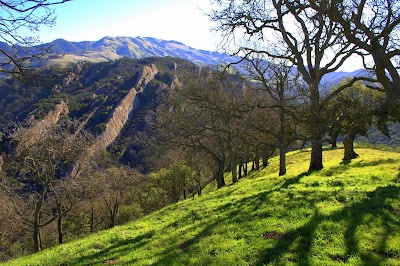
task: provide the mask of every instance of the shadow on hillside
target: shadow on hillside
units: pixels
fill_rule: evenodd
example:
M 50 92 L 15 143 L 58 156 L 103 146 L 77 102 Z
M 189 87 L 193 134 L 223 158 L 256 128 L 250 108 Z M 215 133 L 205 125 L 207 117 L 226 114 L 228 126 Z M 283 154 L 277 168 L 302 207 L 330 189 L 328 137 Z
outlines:
M 376 166 L 384 164 L 398 164 L 398 161 L 397 161 L 393 159 L 389 158 L 387 159 L 382 159 L 370 161 L 366 162 L 362 160 L 353 164 L 352 163 L 352 167 L 356 167 L 361 168 L 368 166 Z
M 242 199 L 238 201 L 227 203 L 215 209 L 214 213 L 227 214 L 222 216 L 227 217 L 226 219 L 206 224 L 202 230 L 189 239 L 181 239 L 181 242 L 172 244 L 154 265 L 170 265 L 176 263 L 180 255 L 190 251 L 198 243 L 203 239 L 213 234 L 215 228 L 224 223 L 236 223 L 238 224 L 249 221 L 249 219 L 262 219 L 272 216 L 271 212 L 263 210 L 260 210 L 261 204 L 274 204 L 274 202 L 268 198 L 270 194 L 279 190 L 288 188 L 290 185 L 298 183 L 302 177 L 309 175 L 310 173 L 306 172 L 292 178 L 287 179 L 281 184 L 276 187 L 276 188 L 269 191 L 265 191 Z M 198 215 L 191 211 L 188 215 L 175 222 L 165 227 L 174 227 L 179 228 L 180 225 L 193 223 L 201 217 L 205 220 L 208 218 L 202 214 Z M 204 261 L 201 263 L 212 264 L 213 260 L 208 262 Z M 179 251 L 176 250 L 177 246 Z
M 382 159 L 371 161 L 367 161 L 362 160 L 354 163 L 355 162 L 348 161 L 344 164 L 343 162 L 336 166 L 333 166 L 326 170 L 323 169 L 320 173 L 323 175 L 328 176 L 332 176 L 341 174 L 345 172 L 350 168 L 362 168 L 370 166 L 377 166 L 385 164 L 398 164 L 398 161 L 397 161 L 393 159 L 389 158 L 387 159 Z
M 200 231 L 188 239 L 169 239 L 168 248 L 163 254 L 158 254 L 159 260 L 152 265 L 169 265 L 187 259 L 189 252 L 199 252 L 199 242 L 214 234 L 219 234 L 226 224 L 236 224 L 242 226 L 254 219 L 267 219 L 276 215 L 275 210 L 267 207 L 277 203 L 275 198 L 271 197 L 272 193 L 283 190 L 287 193 L 287 197 L 282 214 L 289 213 L 305 204 L 311 208 L 304 208 L 306 217 L 310 218 L 301 226 L 285 232 L 273 231 L 266 232 L 259 236 L 264 238 L 268 241 L 273 238 L 273 246 L 264 250 L 259 251 L 255 261 L 249 262 L 253 265 L 263 265 L 273 262 L 277 262 L 290 250 L 293 262 L 299 265 L 309 265 L 313 245 L 317 239 L 315 235 L 318 227 L 324 222 L 332 222 L 346 224 L 347 226 L 344 231 L 345 252 L 328 254 L 332 263 L 340 263 L 347 262 L 352 255 L 358 256 L 362 261 L 363 265 L 378 265 L 388 258 L 400 259 L 399 251 L 388 249 L 388 237 L 400 227 L 399 210 L 393 210 L 389 199 L 396 199 L 400 193 L 400 187 L 394 186 L 378 187 L 375 191 L 368 193 L 366 198 L 359 202 L 354 203 L 340 210 L 330 214 L 323 214 L 318 210 L 317 203 L 324 201 L 328 196 L 323 193 L 316 193 L 312 191 L 299 192 L 305 200 L 292 200 L 289 186 L 300 182 L 301 178 L 311 174 L 307 172 L 286 180 L 269 191 L 264 191 L 236 201 L 225 204 L 215 209 L 213 214 L 190 213 L 173 224 L 167 225 L 179 227 L 179 223 L 192 222 L 194 227 L 203 227 Z M 357 232 L 358 227 L 366 224 L 365 219 L 382 221 L 380 235 L 376 239 L 378 245 L 371 251 L 361 250 Z M 220 214 L 224 219 L 215 220 L 211 223 L 207 223 L 203 225 L 195 224 L 196 220 L 201 216 L 206 222 L 210 216 L 216 213 Z M 216 263 L 212 259 L 208 258 L 200 263 Z M 218 252 L 210 252 L 210 256 L 218 256 Z
M 343 254 L 330 254 L 329 256 L 332 262 L 345 262 L 353 255 L 358 255 L 361 259 L 364 265 L 379 265 L 387 258 L 393 258 L 400 259 L 400 253 L 394 250 L 387 250 L 388 237 L 395 232 L 400 225 L 400 221 L 388 213 L 394 209 L 387 203 L 387 199 L 397 198 L 400 192 L 400 188 L 395 186 L 378 187 L 376 190 L 368 194 L 369 197 L 360 202 L 355 203 L 339 211 L 329 215 L 324 215 L 319 213 L 318 209 L 314 206 L 314 214 L 308 222 L 304 225 L 295 229 L 285 232 L 285 239 L 278 239 L 274 247 L 262 251 L 259 255 L 259 259 L 255 265 L 264 265 L 279 259 L 283 254 L 289 250 L 297 256 L 296 260 L 302 265 L 308 265 L 310 256 L 310 251 L 316 229 L 322 222 L 327 221 L 339 222 L 344 220 L 348 225 L 345 231 L 345 237 L 346 252 Z M 359 248 L 359 242 L 356 236 L 357 227 L 364 223 L 367 216 L 369 220 L 376 219 L 383 221 L 384 233 L 375 241 L 380 241 L 378 249 L 372 250 L 372 252 L 362 252 Z
M 86 265 L 109 264 L 118 264 L 118 258 L 125 254 L 130 252 L 143 246 L 150 241 L 154 234 L 154 231 L 151 231 L 131 239 L 115 240 L 112 245 L 106 248 L 102 249 L 98 252 L 87 256 L 78 257 L 75 261 L 67 262 L 71 265 Z M 95 246 L 88 248 L 96 248 Z M 132 263 L 135 261 L 131 261 Z

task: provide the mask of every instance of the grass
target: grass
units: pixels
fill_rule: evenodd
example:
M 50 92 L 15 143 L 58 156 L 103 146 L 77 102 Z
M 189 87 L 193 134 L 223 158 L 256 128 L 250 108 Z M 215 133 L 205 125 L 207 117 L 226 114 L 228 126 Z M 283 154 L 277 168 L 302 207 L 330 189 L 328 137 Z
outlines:
M 339 164 L 343 155 L 343 149 L 329 150 L 324 151 L 324 170 L 310 173 L 306 172 L 308 167 L 309 151 L 289 152 L 287 160 L 288 173 L 283 177 L 277 177 L 278 160 L 272 159 L 269 166 L 257 172 L 253 171 L 248 177 L 233 185 L 209 192 L 200 197 L 179 202 L 141 219 L 106 231 L 29 256 L 14 260 L 4 265 L 400 265 L 400 177 L 399 173 L 400 153 L 364 148 L 357 148 L 360 157 L 347 164 Z

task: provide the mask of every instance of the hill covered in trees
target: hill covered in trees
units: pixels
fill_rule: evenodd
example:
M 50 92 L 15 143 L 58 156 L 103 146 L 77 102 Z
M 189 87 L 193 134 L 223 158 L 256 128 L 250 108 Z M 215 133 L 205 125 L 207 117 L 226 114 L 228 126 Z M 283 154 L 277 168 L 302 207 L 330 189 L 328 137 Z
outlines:
M 146 132 L 146 118 L 155 110 L 167 88 L 173 87 L 179 73 L 186 69 L 197 68 L 193 63 L 177 58 L 150 58 L 137 60 L 125 58 L 116 61 L 99 63 L 82 62 L 77 64 L 70 70 L 59 72 L 51 78 L 20 81 L 10 78 L 1 81 L 0 98 L 0 123 L 4 130 L 16 123 L 32 120 L 44 121 L 48 120 L 48 114 L 63 102 L 65 107 L 62 113 L 72 119 L 79 120 L 82 126 L 92 133 L 110 139 L 102 147 L 107 147 L 112 143 L 111 149 L 125 159 L 124 163 L 131 163 L 136 166 L 141 164 L 140 158 L 133 158 L 130 152 L 137 143 L 138 132 Z M 2 145 L 6 150 L 7 141 Z M 121 123 L 113 123 L 117 119 Z M 58 121 L 48 121 L 53 124 Z
M 0 204 L 0 259 L 4 260 L 58 246 L 45 256 L 62 264 L 130 263 L 149 264 L 288 264 L 399 264 L 398 218 L 399 192 L 398 153 L 356 148 L 357 136 L 377 136 L 377 130 L 389 135 L 393 121 L 400 121 L 399 24 L 399 6 L 389 1 L 351 1 L 330 3 L 314 1 L 215 1 L 208 15 L 223 39 L 224 48 L 240 58 L 232 58 L 238 68 L 214 66 L 229 58 L 221 54 L 194 50 L 180 43 L 149 38 L 106 37 L 96 42 L 72 43 L 61 39 L 39 46 L 36 37 L 20 35 L 19 29 L 27 28 L 33 33 L 42 25 L 53 25 L 55 17 L 51 6 L 69 1 L 40 1 L 0 2 L 6 16 L 0 18 L 1 39 L 6 43 L 0 43 L 1 109 Z M 118 234 L 104 232 L 103 241 L 90 242 L 96 232 L 134 220 L 141 219 L 133 234 L 127 226 Z M 348 75 L 337 71 L 355 56 L 362 58 L 364 69 Z M 93 235 L 77 249 L 72 242 L 73 255 L 58 257 L 69 247 L 63 244 L 89 234 Z M 310 146 L 308 172 L 303 149 Z M 208 194 L 193 200 L 191 206 L 187 198 Z M 35 16 L 37 9 L 47 11 L 41 16 Z M 389 140 L 396 146 L 398 137 Z M 338 140 L 343 143 L 343 149 L 337 147 Z M 340 82 L 342 76 L 353 77 Z M 153 224 L 149 231 L 148 218 Z M 332 149 L 325 148 L 328 141 Z
M 288 154 L 288 175 L 277 177 L 278 158 L 272 158 L 269 166 L 259 171 L 253 171 L 238 183 L 215 191 L 215 186 L 208 187 L 201 197 L 197 197 L 174 204 L 141 219 L 34 255 L 11 261 L 4 265 L 70 265 L 106 264 L 123 265 L 285 265 L 291 264 L 344 265 L 398 265 L 400 261 L 399 209 L 400 201 L 398 169 L 400 154 L 371 149 L 359 148 L 360 158 L 354 160 L 349 164 L 340 164 L 343 149 L 324 150 L 324 170 L 311 173 L 307 172 L 309 151 L 297 151 Z M 225 180 L 230 183 L 228 175 Z
M 4 247 L 1 256 L 5 259 L 54 246 L 146 215 L 163 207 L 202 192 L 205 186 L 211 182 L 219 188 L 226 186 L 224 175 L 230 170 L 233 184 L 248 174 L 250 169 L 257 170 L 268 165 L 270 157 L 279 154 L 279 175 L 284 175 L 290 166 L 286 161 L 286 152 L 309 144 L 307 97 L 302 92 L 302 81 L 285 65 L 258 65 L 260 71 L 268 71 L 268 77 L 255 72 L 249 72 L 247 77 L 233 69 L 224 72 L 214 68 L 201 67 L 184 59 L 151 57 L 143 59 L 122 58 L 118 60 L 97 63 L 81 62 L 66 70 L 43 70 L 48 78 L 22 79 L 6 78 L 1 82 L 0 121 L 2 127 L 0 172 L 3 189 L 0 194 L 0 200 L 5 206 L 2 216 L 8 233 L 0 235 Z M 352 143 L 356 134 L 364 135 L 370 126 L 378 123 L 381 94 L 371 91 L 360 82 L 347 91 L 338 94 L 321 114 L 321 130 L 332 143 L 340 136 L 352 135 L 344 152 L 345 163 L 357 156 Z M 17 245 L 12 245 L 14 236 L 18 238 Z

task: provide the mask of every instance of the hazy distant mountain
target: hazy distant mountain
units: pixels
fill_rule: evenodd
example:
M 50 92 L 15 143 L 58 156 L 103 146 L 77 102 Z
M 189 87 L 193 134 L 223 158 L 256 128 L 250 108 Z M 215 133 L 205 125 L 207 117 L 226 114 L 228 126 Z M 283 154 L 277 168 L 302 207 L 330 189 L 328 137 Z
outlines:
M 364 76 L 368 76 L 373 77 L 373 74 L 364 69 L 360 69 L 350 72 L 336 71 L 338 72 L 329 73 L 322 78 L 321 83 L 325 85 L 325 87 L 330 88 L 333 86 L 337 85 L 342 81 L 347 78 L 351 78 Z
M 54 64 L 62 67 L 68 64 L 83 61 L 93 62 L 112 61 L 125 57 L 136 59 L 140 59 L 148 57 L 173 57 L 185 59 L 197 64 L 216 65 L 238 61 L 239 57 L 233 57 L 223 53 L 195 49 L 184 44 L 173 40 L 169 41 L 146 37 L 108 37 L 108 36 L 96 41 L 91 41 L 73 42 L 62 39 L 58 39 L 46 44 L 41 45 L 45 47 L 50 46 L 54 53 L 63 55 L 61 59 L 52 60 Z M 328 89 L 337 84 L 347 77 L 353 77 L 366 75 L 365 70 L 358 70 L 351 72 L 335 72 L 324 76 L 322 83 Z M 0 42 L 0 48 L 7 49 L 6 44 Z
M 146 37 L 105 37 L 97 41 L 71 42 L 63 39 L 59 39 L 47 44 L 43 44 L 43 46 L 51 45 L 54 52 L 60 54 L 64 54 L 63 58 L 58 60 L 59 63 L 75 62 L 84 60 L 92 62 L 107 61 L 118 59 L 123 57 L 127 57 L 135 59 L 139 59 L 147 57 L 165 57 L 167 56 L 180 58 L 188 60 L 197 64 L 202 64 L 215 65 L 234 61 L 235 59 L 223 53 L 199 50 L 193 48 L 176 41 L 169 41 Z

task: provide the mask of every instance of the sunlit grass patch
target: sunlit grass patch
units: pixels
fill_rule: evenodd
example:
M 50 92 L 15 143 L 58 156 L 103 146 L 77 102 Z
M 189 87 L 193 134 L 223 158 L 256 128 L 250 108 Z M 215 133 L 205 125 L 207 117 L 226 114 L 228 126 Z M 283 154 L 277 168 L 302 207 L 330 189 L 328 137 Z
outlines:
M 278 177 L 278 159 L 271 159 L 270 165 L 258 171 L 249 172 L 249 176 L 232 185 L 228 183 L 230 176 L 226 176 L 227 186 L 217 190 L 213 187 L 206 188 L 203 196 L 188 199 L 167 207 L 139 220 L 27 257 L 12 261 L 8 265 L 400 265 L 400 177 L 399 173 L 400 153 L 361 148 L 355 150 L 361 156 L 346 164 L 342 163 L 343 149 L 331 149 L 324 150 L 324 170 L 308 173 L 309 151 L 291 152 L 288 157 L 287 175 Z

